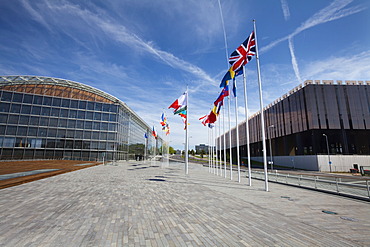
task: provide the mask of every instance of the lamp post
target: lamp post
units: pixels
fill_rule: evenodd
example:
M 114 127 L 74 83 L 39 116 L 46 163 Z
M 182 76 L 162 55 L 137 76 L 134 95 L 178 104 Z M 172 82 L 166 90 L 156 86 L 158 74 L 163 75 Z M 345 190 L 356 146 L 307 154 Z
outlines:
M 331 166 L 330 153 L 328 141 L 328 138 L 326 134 L 323 134 L 324 137 L 325 135 L 327 148 L 328 154 L 328 161 L 330 172 L 332 172 Z
M 270 162 L 269 162 L 271 166 L 271 171 L 273 171 L 273 167 L 272 152 L 272 148 L 271 139 L 271 135 L 270 128 L 274 128 L 274 125 L 271 125 L 269 126 L 268 127 L 269 142 L 270 154 Z

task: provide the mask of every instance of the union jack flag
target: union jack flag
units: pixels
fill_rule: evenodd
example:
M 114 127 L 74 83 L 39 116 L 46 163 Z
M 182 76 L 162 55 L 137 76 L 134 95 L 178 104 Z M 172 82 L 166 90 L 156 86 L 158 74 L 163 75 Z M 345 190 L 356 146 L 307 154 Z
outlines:
M 253 31 L 247 39 L 230 55 L 229 62 L 233 71 L 236 72 L 243 66 L 247 64 L 252 58 L 252 56 L 254 56 L 256 52 L 255 38 L 254 31 Z

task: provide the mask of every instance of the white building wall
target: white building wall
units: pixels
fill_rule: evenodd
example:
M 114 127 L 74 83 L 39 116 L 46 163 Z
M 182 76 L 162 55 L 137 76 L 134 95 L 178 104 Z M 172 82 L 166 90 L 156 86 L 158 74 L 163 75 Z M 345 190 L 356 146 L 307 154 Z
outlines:
M 328 163 L 328 155 L 306 155 L 304 156 L 277 156 L 273 157 L 274 165 L 289 167 L 297 169 L 303 169 L 315 171 L 320 171 L 327 172 L 331 170 Z M 370 156 L 358 155 L 332 155 L 330 156 L 332 172 L 348 172 L 352 169 L 354 164 L 358 164 L 358 167 L 363 166 L 370 166 Z M 256 161 L 263 162 L 263 157 L 251 157 L 251 159 Z M 268 169 L 270 169 L 270 165 L 268 165 Z M 268 159 L 269 162 L 269 156 Z

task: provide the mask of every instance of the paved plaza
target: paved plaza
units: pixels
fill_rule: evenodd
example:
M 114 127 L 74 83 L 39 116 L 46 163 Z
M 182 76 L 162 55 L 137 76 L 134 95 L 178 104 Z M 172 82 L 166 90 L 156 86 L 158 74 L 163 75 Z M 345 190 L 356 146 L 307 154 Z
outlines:
M 269 192 L 264 191 L 264 181 L 253 180 L 251 187 L 247 186 L 247 179 L 243 176 L 241 183 L 236 182 L 236 172 L 232 180 L 208 172 L 208 168 L 195 164 L 190 164 L 188 176 L 184 174 L 184 164 L 179 163 L 145 162 L 119 162 L 114 165 L 102 165 L 84 169 L 0 190 L 0 246 L 152 246 L 370 246 L 370 203 L 309 190 L 302 189 L 279 184 L 269 183 Z

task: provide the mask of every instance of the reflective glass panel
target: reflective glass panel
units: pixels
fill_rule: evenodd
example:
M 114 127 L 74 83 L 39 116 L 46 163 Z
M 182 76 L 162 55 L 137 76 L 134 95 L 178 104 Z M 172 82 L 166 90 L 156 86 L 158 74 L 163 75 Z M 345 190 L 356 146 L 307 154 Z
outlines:
M 60 112 L 60 117 L 68 117 L 68 109 L 61 109 Z
M 34 95 L 24 94 L 23 103 L 25 103 L 32 104 L 33 96 Z
M 51 110 L 50 115 L 54 117 L 59 117 L 59 113 L 60 109 L 58 108 L 53 107 L 52 109 L 51 107 Z
M 39 106 L 32 106 L 31 114 L 36 115 L 40 115 L 41 111 L 41 107 Z
M 18 124 L 19 116 L 20 115 L 9 115 L 8 122 L 10 124 Z
M 39 121 L 40 117 L 36 116 L 31 116 L 29 121 L 29 125 L 33 125 L 38 126 L 39 125 Z
M 39 125 L 42 126 L 48 126 L 49 122 L 49 118 L 43 117 L 41 117 L 40 120 Z
M 92 122 L 90 121 L 86 121 L 85 124 L 85 129 L 92 129 Z
M 77 120 L 76 123 L 76 128 L 83 129 L 84 125 L 84 122 L 81 120 Z
M 86 119 L 93 120 L 93 112 L 87 111 L 86 114 Z
M 58 119 L 56 118 L 50 118 L 50 121 L 49 126 L 53 127 L 57 127 Z
M 70 128 L 75 128 L 76 124 L 76 120 L 73 120 L 69 119 L 67 123 L 67 127 Z
M 42 107 L 41 111 L 41 115 L 45 116 L 49 116 L 51 111 L 51 108 L 49 107 Z
M 33 100 L 33 104 L 37 104 L 41 105 L 43 101 L 43 97 L 42 96 L 34 95 Z
M 39 128 L 35 127 L 29 127 L 28 134 L 28 136 L 37 136 L 37 129 Z
M 102 103 L 97 103 L 99 102 L 95 103 L 95 110 L 98 111 L 102 111 Z
M 38 130 L 38 135 L 36 136 L 42 137 L 46 137 L 47 135 L 47 128 L 41 128 L 41 126 Z
M 18 125 L 17 135 L 20 136 L 27 136 L 27 127 L 19 126 Z
M 68 108 L 70 104 L 70 100 L 68 99 L 62 99 L 61 102 L 61 106 L 67 108 Z
M 70 103 L 70 107 L 73 108 L 78 108 L 78 101 L 76 100 L 71 100 Z
M 52 98 L 47 96 L 44 96 L 43 103 L 43 105 L 51 106 L 52 102 Z
M 94 107 L 95 103 L 90 101 L 88 101 L 87 104 L 87 109 L 90 110 L 94 110 Z
M 22 105 L 21 113 L 26 114 L 30 114 L 31 110 L 31 106 L 29 105 Z
M 6 130 L 6 134 L 9 135 L 16 135 L 16 133 L 17 127 L 15 126 L 7 126 Z
M 75 110 L 70 110 L 69 113 L 69 117 L 72 118 L 76 118 L 77 116 L 77 111 Z
M 78 111 L 77 114 L 77 118 L 81 119 L 85 119 L 85 111 Z
M 28 125 L 29 121 L 29 118 L 31 117 L 27 116 L 21 115 L 19 120 L 19 124 L 26 125 Z
M 11 101 L 12 97 L 12 93 L 11 92 L 7 92 L 3 91 L 1 99 L 1 101 L 7 101 L 11 102 L 12 100 Z
M 86 101 L 79 101 L 79 105 L 78 108 L 81 109 L 86 109 Z
M 60 106 L 61 104 L 61 99 L 59 98 L 53 98 L 52 103 L 53 106 Z
M 8 103 L 0 102 L 0 112 L 9 112 L 10 107 L 10 103 Z
M 7 123 L 7 118 L 8 114 L 0 114 L 0 123 Z
M 19 104 L 14 104 L 14 102 L 11 106 L 10 112 L 15 113 L 20 113 L 21 109 L 21 105 Z
M 59 119 L 58 127 L 62 127 L 63 128 L 67 127 L 67 119 Z
M 48 137 L 56 137 L 57 131 L 57 129 L 49 129 L 48 132 Z
M 13 95 L 13 102 L 22 102 L 23 100 L 23 94 L 15 93 Z

